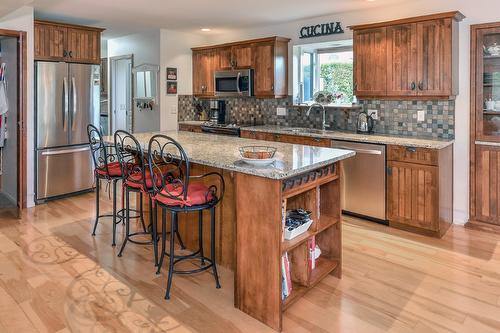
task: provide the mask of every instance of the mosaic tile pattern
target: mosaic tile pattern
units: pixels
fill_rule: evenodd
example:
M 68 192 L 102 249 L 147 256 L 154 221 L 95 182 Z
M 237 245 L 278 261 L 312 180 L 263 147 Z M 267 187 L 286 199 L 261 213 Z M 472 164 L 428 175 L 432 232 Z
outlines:
M 378 111 L 379 119 L 375 121 L 374 133 L 385 134 L 431 138 L 453 139 L 455 135 L 455 100 L 418 101 L 360 100 L 360 108 L 366 111 L 374 109 Z M 228 122 L 243 125 L 273 125 L 294 127 L 321 128 L 322 120 L 322 112 L 320 108 L 313 109 L 308 117 L 306 114 L 306 108 L 292 108 L 292 98 L 278 99 L 272 99 L 236 98 L 225 98 L 228 115 Z M 356 131 L 356 121 L 360 109 L 327 108 L 327 122 L 332 130 L 339 130 Z M 209 110 L 209 102 L 205 100 L 199 100 L 190 95 L 179 95 L 179 121 L 198 120 L 195 104 L 199 103 L 205 109 Z M 276 116 L 276 107 L 287 107 L 287 116 Z M 420 109 L 425 111 L 425 121 L 417 122 L 417 113 Z

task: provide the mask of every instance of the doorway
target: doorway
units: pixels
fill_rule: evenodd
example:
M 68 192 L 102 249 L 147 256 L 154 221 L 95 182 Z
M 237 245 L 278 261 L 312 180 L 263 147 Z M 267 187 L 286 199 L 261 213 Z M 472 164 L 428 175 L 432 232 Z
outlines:
M 27 84 L 26 83 L 27 65 L 26 32 L 0 29 L 0 212 L 3 217 L 7 213 L 19 217 L 22 209 L 26 207 L 27 190 L 26 185 L 26 153 L 27 155 L 25 125 L 27 100 L 26 95 Z
M 123 56 L 110 57 L 110 89 L 111 93 L 110 106 L 110 133 L 113 133 L 117 130 L 125 130 L 133 133 L 133 122 L 132 79 L 133 55 L 126 55 Z

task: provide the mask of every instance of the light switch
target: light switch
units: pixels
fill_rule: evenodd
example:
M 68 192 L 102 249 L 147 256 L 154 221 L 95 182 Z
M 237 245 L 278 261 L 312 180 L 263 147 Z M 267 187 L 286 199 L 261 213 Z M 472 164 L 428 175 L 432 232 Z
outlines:
M 425 121 L 425 112 L 424 110 L 421 110 L 417 111 L 417 120 L 418 122 L 422 122 Z
M 177 105 L 171 105 L 170 109 L 170 113 L 173 114 L 177 114 Z
M 282 107 L 277 107 L 276 112 L 277 110 L 277 115 L 280 116 L 286 116 L 287 110 L 286 108 Z

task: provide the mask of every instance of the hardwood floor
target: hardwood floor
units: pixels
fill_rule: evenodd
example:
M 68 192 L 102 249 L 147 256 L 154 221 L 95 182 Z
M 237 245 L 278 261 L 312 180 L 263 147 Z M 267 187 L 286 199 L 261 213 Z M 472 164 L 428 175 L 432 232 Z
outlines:
M 95 237 L 90 236 L 94 213 L 94 194 L 85 195 L 53 202 L 26 211 L 21 220 L 6 217 L 0 218 L 0 332 L 227 332 L 274 332 L 267 327 L 233 307 L 233 273 L 220 267 L 222 289 L 217 290 L 209 272 L 193 276 L 174 276 L 172 300 L 163 300 L 167 268 L 158 276 L 154 273 L 151 247 L 128 244 L 123 257 L 116 256 L 119 247 L 111 248 L 111 219 L 104 219 Z M 284 332 L 500 332 L 500 235 L 453 226 L 442 240 L 411 234 L 351 218 L 345 218 L 343 234 L 344 267 L 342 280 L 329 276 L 285 312 Z M 101 195 L 102 207 L 108 211 L 111 207 L 107 195 Z M 119 226 L 118 246 L 121 242 L 122 227 Z

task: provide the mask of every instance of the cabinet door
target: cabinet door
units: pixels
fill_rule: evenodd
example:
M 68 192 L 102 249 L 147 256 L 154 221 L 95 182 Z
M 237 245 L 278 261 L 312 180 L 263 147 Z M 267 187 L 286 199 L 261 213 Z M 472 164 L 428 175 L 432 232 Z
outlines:
M 452 50 L 452 19 L 440 19 L 421 22 L 417 23 L 417 63 L 418 95 L 427 96 L 449 96 L 453 94 L 452 90 L 453 70 L 452 59 L 453 61 Z
M 387 81 L 386 83 L 387 73 L 386 67 L 387 57 L 386 27 L 361 30 L 354 32 L 354 84 L 356 96 L 382 96 L 386 95 L 387 87 Z
M 36 23 L 35 21 L 34 28 L 34 56 L 36 60 L 57 60 L 64 61 L 66 54 L 65 44 L 67 32 L 67 28 L 50 24 Z
M 254 94 L 258 97 L 274 96 L 274 80 L 275 74 L 274 72 L 275 68 L 274 64 L 275 44 L 274 42 L 267 42 L 255 44 L 253 61 L 254 73 Z
M 416 23 L 412 24 L 406 24 L 387 27 L 387 96 L 409 96 L 417 94 L 416 65 Z
M 499 208 L 500 200 L 499 190 L 500 172 L 500 147 L 486 146 L 476 145 L 475 164 L 475 187 L 474 191 L 475 193 L 471 218 L 478 221 L 500 225 L 500 212 Z
M 226 70 L 231 70 L 233 66 L 232 51 L 231 47 L 226 47 L 218 50 L 219 56 L 219 69 Z
M 232 48 L 233 60 L 233 66 L 238 69 L 244 69 L 251 68 L 252 66 L 252 45 L 250 44 L 242 44 L 244 45 L 239 45 L 235 46 Z
M 65 61 L 84 63 L 100 64 L 100 31 L 69 28 L 68 27 L 67 42 L 68 59 Z
M 438 214 L 439 210 L 438 193 L 438 167 L 405 163 L 402 162 L 388 161 L 387 196 L 387 211 L 389 221 L 434 231 L 439 230 L 439 221 Z
M 218 51 L 214 49 L 198 51 L 193 52 L 193 94 L 200 96 L 214 96 L 214 74 L 215 70 L 219 67 L 219 62 Z

